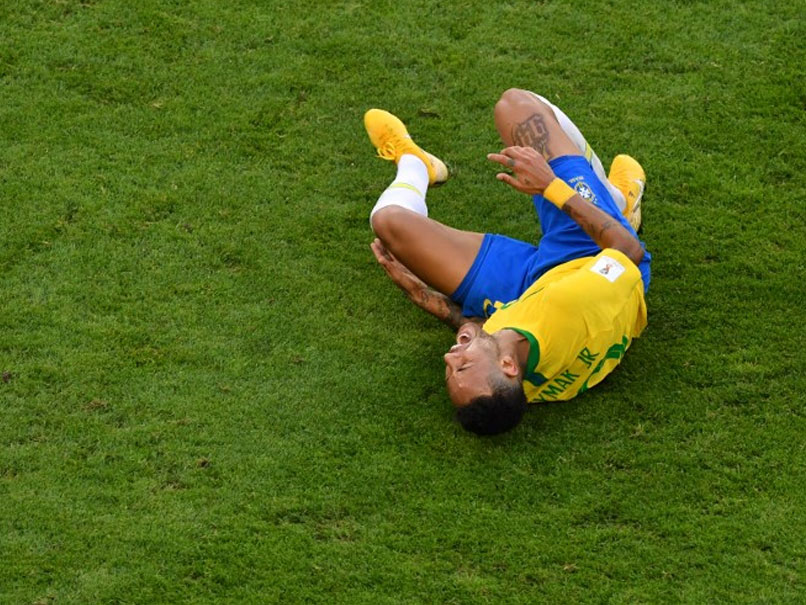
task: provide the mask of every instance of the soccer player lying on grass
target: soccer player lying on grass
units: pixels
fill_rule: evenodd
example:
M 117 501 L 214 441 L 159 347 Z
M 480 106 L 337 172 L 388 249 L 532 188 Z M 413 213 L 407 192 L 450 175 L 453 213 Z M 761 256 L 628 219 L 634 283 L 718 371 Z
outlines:
M 447 389 L 463 428 L 479 434 L 493 434 L 509 430 L 521 420 L 528 403 L 570 399 L 600 382 L 618 364 L 634 337 L 639 336 L 647 322 L 644 294 L 650 282 L 649 255 L 635 233 L 641 221 L 640 206 L 645 180 L 643 168 L 630 156 L 617 155 L 606 178 L 602 164 L 568 116 L 544 98 L 525 90 L 509 89 L 495 105 L 495 124 L 507 148 L 486 157 L 513 172 L 497 174 L 499 180 L 532 197 L 543 233 L 538 247 L 499 235 L 461 231 L 427 218 L 426 187 L 446 182 L 449 174 L 444 163 L 415 144 L 401 121 L 388 112 L 372 108 L 365 114 L 365 127 L 381 158 L 397 162 L 397 177 L 381 195 L 369 218 L 377 239 L 370 245 L 379 263 L 413 303 L 457 329 L 456 344 L 444 355 Z

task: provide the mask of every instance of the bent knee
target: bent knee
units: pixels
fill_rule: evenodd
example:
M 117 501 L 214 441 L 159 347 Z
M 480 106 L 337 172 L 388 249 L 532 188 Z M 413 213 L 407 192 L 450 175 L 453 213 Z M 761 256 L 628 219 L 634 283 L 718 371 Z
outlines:
M 537 100 L 533 93 L 524 89 L 514 88 L 509 88 L 502 93 L 497 103 L 505 104 L 516 103 L 532 100 Z
M 409 210 L 396 205 L 390 205 L 381 208 L 372 214 L 371 219 L 371 225 L 373 230 L 378 237 L 387 244 L 392 240 L 399 236 L 401 229 L 414 213 Z
M 554 117 L 551 107 L 534 93 L 523 89 L 511 88 L 504 92 L 495 106 L 494 119 L 496 127 L 505 145 L 521 145 L 534 147 L 544 153 L 545 140 L 538 145 L 538 141 L 531 141 L 529 135 L 525 138 L 516 134 L 519 129 L 525 129 L 525 135 L 540 134 L 533 132 L 535 126 L 523 127 L 527 122 L 538 116 L 550 124 Z
M 503 92 L 500 97 L 495 106 L 495 111 L 496 117 L 503 117 L 519 108 L 529 106 L 534 111 L 550 111 L 550 108 L 534 93 L 527 90 L 515 88 L 510 88 Z

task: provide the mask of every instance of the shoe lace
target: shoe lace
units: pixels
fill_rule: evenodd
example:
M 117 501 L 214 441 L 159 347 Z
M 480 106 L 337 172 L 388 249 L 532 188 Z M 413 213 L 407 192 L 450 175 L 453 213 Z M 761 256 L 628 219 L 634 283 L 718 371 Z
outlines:
M 396 156 L 395 154 L 396 146 L 394 142 L 390 141 L 386 141 L 382 147 L 377 148 L 377 153 L 379 157 L 388 160 L 394 160 Z
M 385 134 L 384 140 L 381 146 L 377 148 L 378 157 L 388 160 L 396 160 L 400 152 L 401 148 L 405 147 L 407 143 L 408 137 L 404 138 L 399 136 L 393 130 L 388 130 Z

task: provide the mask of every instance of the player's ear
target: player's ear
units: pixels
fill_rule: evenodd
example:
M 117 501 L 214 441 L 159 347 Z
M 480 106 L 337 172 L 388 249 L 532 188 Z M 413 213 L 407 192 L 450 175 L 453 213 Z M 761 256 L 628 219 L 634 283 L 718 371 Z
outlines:
M 504 374 L 506 376 L 509 378 L 514 378 L 518 376 L 520 372 L 519 364 L 516 361 L 511 355 L 505 355 L 499 359 L 499 363 Z

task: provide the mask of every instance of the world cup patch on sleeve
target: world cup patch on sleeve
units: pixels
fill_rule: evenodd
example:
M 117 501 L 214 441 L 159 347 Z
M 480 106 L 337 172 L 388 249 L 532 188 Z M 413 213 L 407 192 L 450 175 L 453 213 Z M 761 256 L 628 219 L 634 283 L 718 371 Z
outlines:
M 616 279 L 624 273 L 625 267 L 618 261 L 606 255 L 602 255 L 589 270 L 603 276 L 611 282 L 615 282 Z

